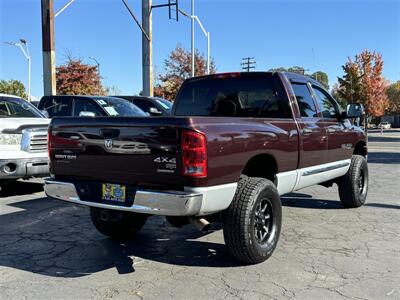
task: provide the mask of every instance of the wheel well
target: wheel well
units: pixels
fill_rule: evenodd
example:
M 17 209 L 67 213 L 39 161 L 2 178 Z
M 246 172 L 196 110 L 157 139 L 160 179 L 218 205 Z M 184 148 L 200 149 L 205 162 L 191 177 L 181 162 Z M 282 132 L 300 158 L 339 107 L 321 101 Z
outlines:
M 268 179 L 275 183 L 275 176 L 277 173 L 277 164 L 275 159 L 273 156 L 266 154 L 262 154 L 254 157 L 249 160 L 243 169 L 242 174 L 251 177 L 259 177 Z
M 352 154 L 358 155 L 367 156 L 367 150 L 366 143 L 363 141 L 359 141 L 356 145 L 354 151 L 354 153 Z

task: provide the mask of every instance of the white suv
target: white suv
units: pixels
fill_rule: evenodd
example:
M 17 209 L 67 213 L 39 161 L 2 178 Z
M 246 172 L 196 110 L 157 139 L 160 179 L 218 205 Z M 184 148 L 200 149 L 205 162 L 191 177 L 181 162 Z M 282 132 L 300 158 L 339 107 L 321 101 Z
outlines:
M 0 94 L 0 186 L 9 181 L 21 178 L 40 177 L 48 175 L 49 171 L 47 147 L 47 130 L 50 119 L 46 118 L 40 111 L 28 102 L 18 97 L 2 94 Z

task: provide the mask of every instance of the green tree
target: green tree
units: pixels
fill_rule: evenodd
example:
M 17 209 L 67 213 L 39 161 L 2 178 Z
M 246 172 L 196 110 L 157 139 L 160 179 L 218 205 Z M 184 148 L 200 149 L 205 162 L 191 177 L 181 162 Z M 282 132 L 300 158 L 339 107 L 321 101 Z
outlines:
M 325 72 L 321 71 L 318 71 L 311 74 L 311 77 L 317 81 L 325 87 L 325 89 L 329 90 L 329 81 L 328 76 Z
M 340 87 L 338 83 L 335 83 L 332 88 L 331 90 L 331 94 L 335 100 L 339 103 L 342 108 L 345 108 L 347 106 L 348 102 L 345 98 L 342 97 L 340 91 L 339 93 Z
M 81 59 L 68 58 L 66 63 L 56 68 L 57 94 L 64 95 L 105 95 L 106 92 L 101 82 L 101 78 L 97 66 L 93 66 L 88 64 L 84 64 Z
M 339 84 L 337 90 L 338 98 L 342 99 L 348 103 L 360 102 L 362 98 L 362 87 L 361 80 L 362 76 L 360 71 L 358 65 L 350 59 L 342 67 L 344 74 L 342 78 L 338 77 L 338 82 Z
M 288 70 L 287 68 L 283 67 L 279 67 L 275 68 L 272 68 L 267 71 L 271 72 L 287 72 Z
M 317 71 L 310 75 L 310 74 L 305 73 L 306 69 L 302 67 L 298 66 L 295 66 L 287 68 L 283 67 L 272 68 L 267 71 L 274 72 L 288 72 L 297 73 L 297 74 L 309 76 L 313 78 L 323 85 L 328 91 L 329 88 L 329 81 L 328 76 L 325 72 L 321 71 Z
M 1 93 L 18 96 L 24 99 L 28 99 L 28 95 L 27 95 L 25 87 L 21 81 L 16 80 L 10 79 L 12 80 L 0 80 L 0 93 Z
M 298 66 L 294 66 L 289 68 L 288 67 L 288 72 L 296 73 L 302 75 L 306 75 L 305 72 L 305 68 Z
M 158 82 L 154 89 L 154 95 L 171 100 L 175 99 L 176 94 L 185 79 L 191 77 L 191 52 L 186 50 L 178 45 L 170 54 L 168 58 L 164 61 L 165 73 L 158 76 Z M 195 76 L 205 75 L 207 63 L 206 58 L 196 50 L 195 53 Z M 210 73 L 212 74 L 216 72 L 215 62 L 211 59 L 210 66 Z
M 392 84 L 387 87 L 386 92 L 389 102 L 389 106 L 388 111 L 391 113 L 395 114 L 400 113 L 400 80 Z

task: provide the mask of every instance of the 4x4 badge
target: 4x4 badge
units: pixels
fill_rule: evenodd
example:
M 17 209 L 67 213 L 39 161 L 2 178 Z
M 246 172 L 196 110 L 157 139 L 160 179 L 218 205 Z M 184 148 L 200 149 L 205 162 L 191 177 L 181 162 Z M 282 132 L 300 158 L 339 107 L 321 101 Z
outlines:
M 106 139 L 105 141 L 105 145 L 106 149 L 112 149 L 113 147 L 113 140 L 111 139 Z

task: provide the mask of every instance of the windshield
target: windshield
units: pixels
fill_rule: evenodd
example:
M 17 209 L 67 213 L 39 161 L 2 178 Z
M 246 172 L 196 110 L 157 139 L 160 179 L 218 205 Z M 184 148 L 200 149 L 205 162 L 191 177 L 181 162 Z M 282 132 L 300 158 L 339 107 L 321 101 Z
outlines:
M 172 102 L 169 101 L 164 99 L 158 98 L 156 100 L 165 110 L 170 111 L 172 107 Z
M 106 112 L 109 116 L 148 116 L 145 112 L 135 105 L 126 100 L 118 98 L 104 97 L 106 98 L 97 98 L 95 99 L 98 104 L 102 106 L 102 107 Z
M 18 98 L 0 97 L 0 118 L 44 118 L 44 116 L 31 104 L 25 100 Z

